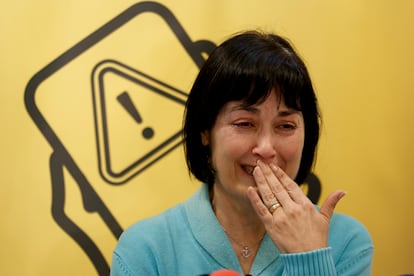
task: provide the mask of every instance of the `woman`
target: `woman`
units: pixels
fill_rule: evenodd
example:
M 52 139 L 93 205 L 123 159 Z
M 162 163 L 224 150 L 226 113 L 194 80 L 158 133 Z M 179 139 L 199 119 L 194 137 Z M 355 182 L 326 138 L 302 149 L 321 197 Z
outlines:
M 307 69 L 288 41 L 277 35 L 251 31 L 235 35 L 217 47 L 212 53 L 200 71 L 189 95 L 184 122 L 184 136 L 187 165 L 191 173 L 204 184 L 191 198 L 157 216 L 138 222 L 123 233 L 113 255 L 112 275 L 197 275 L 208 274 L 224 268 L 252 275 L 370 275 L 373 247 L 369 234 L 361 224 L 351 217 L 333 213 L 336 203 L 346 194 L 342 191 L 334 191 L 320 207 L 314 206 L 298 186 L 308 175 L 313 163 L 319 135 L 319 117 L 317 101 Z

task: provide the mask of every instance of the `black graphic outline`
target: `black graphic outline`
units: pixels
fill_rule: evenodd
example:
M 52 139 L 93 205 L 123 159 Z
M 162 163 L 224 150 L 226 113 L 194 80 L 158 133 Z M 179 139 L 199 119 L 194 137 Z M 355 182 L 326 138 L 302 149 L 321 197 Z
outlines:
M 108 131 L 105 98 L 105 88 L 103 79 L 105 74 L 110 72 L 143 87 L 176 103 L 184 105 L 186 101 L 172 93 L 173 92 L 186 98 L 187 94 L 142 72 L 114 60 L 104 60 L 96 65 L 92 74 L 93 76 L 98 71 L 98 75 L 99 91 L 92 85 L 93 94 L 96 131 L 96 141 L 98 146 L 99 166 L 101 177 L 111 184 L 123 184 L 140 173 L 166 155 L 180 145 L 183 141 L 177 141 L 181 135 L 181 129 L 166 140 L 121 171 L 117 173 L 112 169 L 108 138 Z M 120 177 L 126 174 L 148 159 L 156 154 L 167 146 L 171 146 L 165 152 L 161 153 L 154 159 L 140 168 L 129 176 L 121 181 L 113 181 L 106 176 L 105 172 L 114 178 Z M 162 90 L 145 81 L 145 79 L 155 83 L 165 88 L 171 93 Z M 116 66 L 140 76 L 141 79 L 133 77 L 128 73 L 114 67 Z M 100 141 L 99 136 L 98 129 L 100 129 L 98 121 L 101 121 L 102 127 L 102 142 Z M 103 152 L 101 150 L 99 144 L 102 143 Z M 105 65 L 102 70 L 97 70 L 103 65 Z M 101 108 L 96 108 L 97 104 Z M 96 100 L 100 97 L 100 101 Z M 176 144 L 169 145 L 174 142 Z
M 50 167 L 52 187 L 52 215 L 57 224 L 79 245 L 89 258 L 100 275 L 109 275 L 109 266 L 102 253 L 91 238 L 79 227 L 70 218 L 65 212 L 65 182 L 63 172 L 65 167 L 76 181 L 81 191 L 84 207 L 87 212 L 97 212 L 115 237 L 118 239 L 123 230 L 121 226 L 86 178 L 69 153 L 38 108 L 35 101 L 35 93 L 40 84 L 67 64 L 110 34 L 127 23 L 133 18 L 143 13 L 153 13 L 159 16 L 165 21 L 199 69 L 205 61 L 203 54 L 209 54 L 215 46 L 212 42 L 205 40 L 192 41 L 179 22 L 168 8 L 156 2 L 146 1 L 135 4 L 105 24 L 58 57 L 37 73 L 30 79 L 25 89 L 24 100 L 27 111 L 38 128 L 53 149 L 50 161 Z

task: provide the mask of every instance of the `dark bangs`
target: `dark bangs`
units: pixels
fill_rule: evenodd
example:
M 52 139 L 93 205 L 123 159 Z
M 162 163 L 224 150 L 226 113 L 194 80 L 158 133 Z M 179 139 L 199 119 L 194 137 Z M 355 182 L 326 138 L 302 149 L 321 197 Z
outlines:
M 209 112 L 215 118 L 219 110 L 227 103 L 231 101 L 243 101 L 248 105 L 253 105 L 263 102 L 274 87 L 288 107 L 301 111 L 303 106 L 302 103 L 309 94 L 307 90 L 312 89 L 311 83 L 305 66 L 302 61 L 298 58 L 289 45 L 284 45 L 283 41 L 278 41 L 278 37 L 273 37 L 269 35 L 264 35 L 265 40 L 257 40 L 257 34 L 252 34 L 251 42 L 244 36 L 240 43 L 237 43 L 237 36 L 233 39 L 231 44 L 227 45 L 225 43 L 212 54 L 216 57 L 210 68 L 214 73 L 208 86 L 209 93 L 204 94 L 206 97 L 205 102 L 209 108 Z M 207 128 L 211 127 L 214 121 L 210 121 Z

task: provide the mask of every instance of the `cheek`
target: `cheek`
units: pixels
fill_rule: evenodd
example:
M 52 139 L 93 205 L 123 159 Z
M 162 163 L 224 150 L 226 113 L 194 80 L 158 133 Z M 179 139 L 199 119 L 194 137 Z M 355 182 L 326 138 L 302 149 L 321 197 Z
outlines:
M 301 157 L 304 145 L 304 140 L 299 137 L 298 138 L 293 140 L 287 148 L 287 149 L 292 157 L 292 159 L 301 159 Z
M 279 143 L 278 143 L 276 147 L 276 150 L 280 159 L 281 157 L 285 162 L 290 163 L 294 162 L 292 163 L 300 162 L 301 157 L 303 148 L 303 144 L 300 143 L 295 141 L 283 141 Z
M 300 136 L 296 137 L 283 145 L 280 149 L 280 154 L 283 158 L 286 163 L 286 173 L 293 179 L 295 178 L 300 166 L 302 155 L 304 145 L 304 141 L 303 136 L 299 135 Z
M 248 139 L 241 139 L 236 135 L 234 135 L 231 131 L 227 131 L 224 129 L 216 132 L 211 141 L 212 157 L 213 163 L 215 166 L 223 164 L 228 161 L 234 161 L 238 159 L 244 155 L 249 150 L 249 146 Z

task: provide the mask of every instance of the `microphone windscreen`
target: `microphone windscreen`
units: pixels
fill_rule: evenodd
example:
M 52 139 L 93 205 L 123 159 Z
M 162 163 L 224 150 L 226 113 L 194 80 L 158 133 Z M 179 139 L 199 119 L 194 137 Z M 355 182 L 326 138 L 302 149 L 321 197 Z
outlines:
M 221 269 L 223 270 L 219 270 L 214 272 L 209 275 L 211 276 L 241 276 L 238 272 L 231 270 L 225 269 Z

